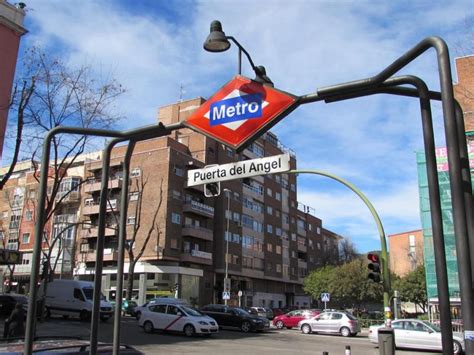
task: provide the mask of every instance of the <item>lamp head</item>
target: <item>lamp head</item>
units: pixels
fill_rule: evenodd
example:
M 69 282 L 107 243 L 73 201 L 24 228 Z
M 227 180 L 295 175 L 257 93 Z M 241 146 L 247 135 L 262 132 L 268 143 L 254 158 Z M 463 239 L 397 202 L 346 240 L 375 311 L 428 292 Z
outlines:
M 220 22 L 216 20 L 211 22 L 210 29 L 210 33 L 204 42 L 203 46 L 206 51 L 213 52 L 223 52 L 230 48 L 230 43 L 222 30 L 222 26 Z
M 274 85 L 270 78 L 267 76 L 265 67 L 263 66 L 256 66 L 255 69 L 256 76 L 253 80 L 267 86 L 274 87 Z

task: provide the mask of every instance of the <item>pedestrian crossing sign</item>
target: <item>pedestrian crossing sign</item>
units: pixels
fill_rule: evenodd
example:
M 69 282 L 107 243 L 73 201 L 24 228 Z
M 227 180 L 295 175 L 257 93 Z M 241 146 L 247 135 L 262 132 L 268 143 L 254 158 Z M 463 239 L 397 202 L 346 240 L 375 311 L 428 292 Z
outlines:
M 224 291 L 222 297 L 223 300 L 229 300 L 230 298 L 230 292 L 226 291 Z

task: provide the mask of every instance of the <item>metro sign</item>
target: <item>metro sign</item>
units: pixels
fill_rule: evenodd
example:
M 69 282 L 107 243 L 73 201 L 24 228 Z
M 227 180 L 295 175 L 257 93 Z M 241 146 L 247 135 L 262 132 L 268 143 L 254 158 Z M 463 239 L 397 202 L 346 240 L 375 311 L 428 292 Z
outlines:
M 195 111 L 183 124 L 188 127 L 219 141 L 233 149 L 242 150 L 245 145 L 261 135 L 293 110 L 297 105 L 296 97 L 288 93 L 266 86 L 247 78 L 238 75 L 226 84 L 215 94 Z

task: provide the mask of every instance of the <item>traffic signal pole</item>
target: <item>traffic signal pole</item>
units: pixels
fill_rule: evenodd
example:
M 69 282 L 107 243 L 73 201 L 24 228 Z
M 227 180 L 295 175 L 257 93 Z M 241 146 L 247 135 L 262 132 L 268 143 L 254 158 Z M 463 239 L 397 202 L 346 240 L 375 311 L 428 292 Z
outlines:
M 385 233 L 379 216 L 372 204 L 364 194 L 354 185 L 342 178 L 330 173 L 319 170 L 290 170 L 288 173 L 298 174 L 305 173 L 313 174 L 328 177 L 341 183 L 353 191 L 365 204 L 371 213 L 376 224 L 381 244 L 381 253 L 380 257 L 382 266 L 383 288 L 383 298 L 384 308 L 389 307 L 390 305 L 390 293 L 391 287 L 389 265 L 388 260 L 388 256 Z

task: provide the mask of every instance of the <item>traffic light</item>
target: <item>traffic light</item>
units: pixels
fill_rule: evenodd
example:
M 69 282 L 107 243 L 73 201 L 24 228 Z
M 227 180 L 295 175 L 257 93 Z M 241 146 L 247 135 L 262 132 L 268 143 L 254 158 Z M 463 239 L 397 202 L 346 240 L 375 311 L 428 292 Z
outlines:
M 44 261 L 42 264 L 41 279 L 46 280 L 48 275 L 49 269 L 48 261 Z
M 204 193 L 206 197 L 212 197 L 219 196 L 220 194 L 220 182 L 213 182 L 211 183 L 206 183 L 204 186 Z
M 378 255 L 376 254 L 370 253 L 367 255 L 368 261 L 369 259 L 368 268 L 369 269 L 368 278 L 370 279 L 377 283 L 379 283 L 381 279 L 380 270 L 380 259 Z

